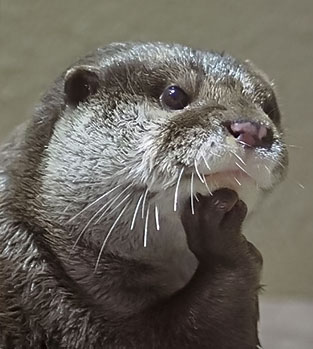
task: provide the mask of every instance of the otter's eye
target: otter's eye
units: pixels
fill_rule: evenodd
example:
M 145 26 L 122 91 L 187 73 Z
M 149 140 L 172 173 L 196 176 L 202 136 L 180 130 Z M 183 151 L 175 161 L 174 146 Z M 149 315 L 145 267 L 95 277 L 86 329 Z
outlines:
M 182 109 L 188 105 L 190 101 L 190 99 L 186 92 L 181 89 L 180 87 L 176 86 L 170 86 L 165 89 L 160 97 L 161 103 L 168 108 L 172 110 L 177 110 Z

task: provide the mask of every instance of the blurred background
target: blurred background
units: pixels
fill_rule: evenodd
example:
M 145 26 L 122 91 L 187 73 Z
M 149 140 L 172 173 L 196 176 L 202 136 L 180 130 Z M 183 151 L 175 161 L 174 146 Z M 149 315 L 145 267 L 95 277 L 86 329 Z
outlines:
M 294 1 L 290 0 L 270 1 L 243 0 L 231 1 L 227 0 L 203 1 L 162 0 L 152 1 L 137 0 L 101 1 L 38 1 L 0 0 L 0 142 L 4 139 L 14 127 L 31 116 L 33 107 L 43 92 L 57 75 L 80 56 L 95 48 L 114 41 L 157 41 L 176 42 L 204 49 L 225 50 L 238 57 L 251 60 L 273 79 L 277 88 L 280 106 L 283 114 L 290 156 L 290 169 L 287 179 L 260 208 L 258 213 L 247 222 L 245 229 L 248 236 L 262 252 L 264 259 L 264 269 L 263 282 L 266 286 L 261 298 L 261 337 L 264 348 L 304 348 L 313 348 L 313 159 L 313 119 L 312 114 L 313 88 L 313 0 Z

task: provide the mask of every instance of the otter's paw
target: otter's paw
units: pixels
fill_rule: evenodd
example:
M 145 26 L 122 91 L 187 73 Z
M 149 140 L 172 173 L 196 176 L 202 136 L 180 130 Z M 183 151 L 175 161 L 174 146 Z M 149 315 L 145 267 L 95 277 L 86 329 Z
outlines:
M 181 216 L 182 222 L 186 232 L 189 247 L 199 261 L 208 261 L 213 259 L 211 258 L 235 259 L 239 256 L 247 256 L 252 250 L 244 237 L 240 232 L 242 223 L 247 213 L 247 208 L 244 202 L 239 199 L 236 192 L 227 188 L 223 188 L 214 192 L 212 196 L 204 196 L 197 194 L 198 201 L 194 199 L 194 214 L 191 210 L 190 203 L 186 203 Z

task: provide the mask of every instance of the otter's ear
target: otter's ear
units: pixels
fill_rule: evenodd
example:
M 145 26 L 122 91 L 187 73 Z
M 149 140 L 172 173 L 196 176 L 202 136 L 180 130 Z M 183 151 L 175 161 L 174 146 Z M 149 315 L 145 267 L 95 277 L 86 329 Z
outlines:
M 82 65 L 82 66 L 73 67 L 66 72 L 64 84 L 65 102 L 73 106 L 77 106 L 81 102 L 85 101 L 88 97 L 96 93 L 100 85 L 99 72 L 97 69 L 91 66 Z

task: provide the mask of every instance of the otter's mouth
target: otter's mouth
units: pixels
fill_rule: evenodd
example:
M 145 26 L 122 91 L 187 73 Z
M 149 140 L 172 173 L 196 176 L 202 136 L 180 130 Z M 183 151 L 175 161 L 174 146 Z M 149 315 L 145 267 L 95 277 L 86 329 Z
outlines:
M 227 170 L 225 171 L 215 172 L 215 173 L 204 175 L 207 184 L 211 184 L 212 188 L 220 187 L 224 185 L 229 188 L 237 191 L 243 186 L 248 184 L 251 185 L 258 185 L 255 179 L 251 177 L 248 173 L 241 170 Z
M 240 170 L 228 170 L 224 171 L 221 171 L 205 175 L 204 177 L 209 181 L 220 180 L 218 179 L 225 178 L 231 178 L 233 179 L 240 185 L 238 182 L 239 179 L 246 180 L 244 181 L 256 182 L 248 173 Z
M 260 188 L 256 179 L 247 172 L 240 170 L 226 169 L 208 174 L 198 175 L 194 172 L 190 175 L 184 177 L 184 190 L 188 197 L 189 196 L 197 198 L 197 193 L 205 196 L 208 195 L 212 195 L 217 190 L 224 188 L 230 189 L 236 192 L 239 198 L 247 204 L 249 211 L 255 206 Z M 174 201 L 177 205 L 177 194 L 176 192 Z

